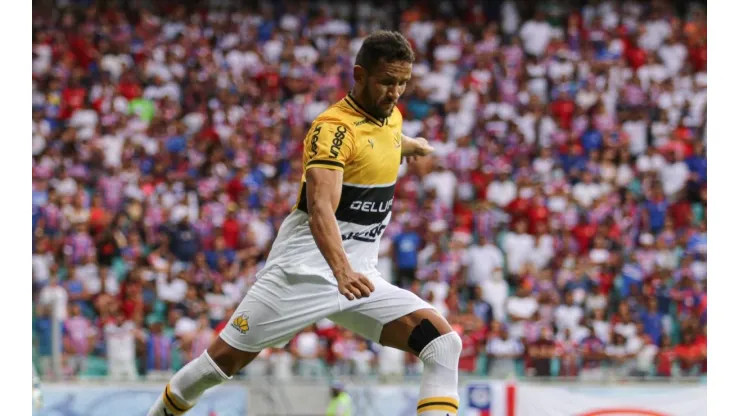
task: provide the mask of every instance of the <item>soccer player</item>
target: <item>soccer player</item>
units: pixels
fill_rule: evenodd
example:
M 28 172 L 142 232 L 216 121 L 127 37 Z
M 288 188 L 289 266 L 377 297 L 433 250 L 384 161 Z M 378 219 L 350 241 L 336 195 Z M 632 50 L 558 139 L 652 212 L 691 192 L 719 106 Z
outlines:
M 425 416 L 457 416 L 458 400 L 458 361 L 462 346 L 461 338 L 435 309 L 412 293 L 386 282 L 376 269 L 380 238 L 390 219 L 395 184 L 402 158 L 424 156 L 434 151 L 425 139 L 405 137 L 401 132 L 402 116 L 395 106 L 411 77 L 414 54 L 407 40 L 397 32 L 377 31 L 367 37 L 358 53 L 353 71 L 355 85 L 349 94 L 317 117 L 304 139 L 303 176 L 297 204 L 281 226 L 264 268 L 225 328 L 207 351 L 176 373 L 147 416 L 178 416 L 192 408 L 204 391 L 229 379 L 268 347 L 282 347 L 300 330 L 326 317 L 340 325 L 380 344 L 416 354 L 424 364 L 417 414 Z

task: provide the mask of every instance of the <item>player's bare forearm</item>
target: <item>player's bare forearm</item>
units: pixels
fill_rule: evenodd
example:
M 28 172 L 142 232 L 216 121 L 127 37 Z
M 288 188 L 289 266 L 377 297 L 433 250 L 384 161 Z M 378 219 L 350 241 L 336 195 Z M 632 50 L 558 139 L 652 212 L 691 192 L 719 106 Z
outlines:
M 341 196 L 342 172 L 319 168 L 308 169 L 306 174 L 307 184 L 307 204 L 310 229 L 318 248 L 330 267 L 335 276 L 351 271 L 351 267 L 343 247 L 340 231 L 335 216 L 335 212 Z
M 333 211 L 326 202 L 321 202 L 313 206 L 313 211 L 309 216 L 309 226 L 318 248 L 330 267 L 334 275 L 337 276 L 352 270 L 343 248 L 341 236 Z

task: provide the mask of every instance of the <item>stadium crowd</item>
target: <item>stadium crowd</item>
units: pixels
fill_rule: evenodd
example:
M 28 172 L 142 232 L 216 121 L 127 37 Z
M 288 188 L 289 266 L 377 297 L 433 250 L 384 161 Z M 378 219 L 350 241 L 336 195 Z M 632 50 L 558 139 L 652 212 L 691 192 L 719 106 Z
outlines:
M 207 348 L 255 279 L 278 227 L 295 202 L 300 179 L 303 138 L 312 119 L 351 88 L 353 58 L 367 32 L 390 27 L 407 35 L 417 54 L 414 77 L 401 102 L 405 135 L 426 137 L 436 148 L 436 157 L 403 164 L 393 205 L 393 221 L 385 232 L 378 267 L 387 278 L 419 294 L 445 315 L 464 338 L 460 370 L 474 374 L 599 377 L 701 375 L 706 373 L 706 87 L 706 9 L 692 6 L 677 12 L 669 1 L 547 1 L 534 8 L 513 2 L 418 2 L 403 8 L 365 1 L 349 3 L 279 2 L 248 9 L 202 8 L 209 3 L 155 2 L 155 8 L 75 6 L 64 9 L 33 9 L 33 236 L 34 349 L 43 376 L 51 374 L 53 321 L 61 324 L 62 369 L 66 377 L 105 375 L 122 379 L 171 373 Z M 288 378 L 295 374 L 419 375 L 419 360 L 360 339 L 325 320 L 298 334 L 287 348 L 265 350 L 245 373 Z

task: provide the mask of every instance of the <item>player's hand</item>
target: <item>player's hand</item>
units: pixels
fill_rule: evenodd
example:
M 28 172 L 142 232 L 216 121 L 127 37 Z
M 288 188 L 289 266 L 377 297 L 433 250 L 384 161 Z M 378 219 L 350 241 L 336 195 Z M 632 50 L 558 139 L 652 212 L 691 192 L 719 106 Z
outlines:
M 407 161 L 414 161 L 421 157 L 426 156 L 434 152 L 434 148 L 428 142 L 425 138 L 418 137 L 418 138 L 411 139 L 406 143 L 406 148 L 404 149 L 404 153 L 407 157 Z
M 336 275 L 336 280 L 337 278 L 339 292 L 349 300 L 352 300 L 370 296 L 370 293 L 374 291 L 374 286 L 370 280 L 365 276 L 359 273 L 352 271 Z

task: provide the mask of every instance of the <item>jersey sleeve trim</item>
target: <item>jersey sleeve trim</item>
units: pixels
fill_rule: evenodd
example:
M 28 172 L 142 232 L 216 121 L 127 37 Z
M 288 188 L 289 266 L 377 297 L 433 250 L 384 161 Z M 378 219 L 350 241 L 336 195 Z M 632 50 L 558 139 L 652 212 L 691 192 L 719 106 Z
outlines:
M 306 165 L 306 170 L 315 167 L 320 167 L 329 169 L 334 170 L 344 170 L 344 163 L 338 161 L 332 160 L 325 160 L 318 159 L 314 160 L 310 160 Z

